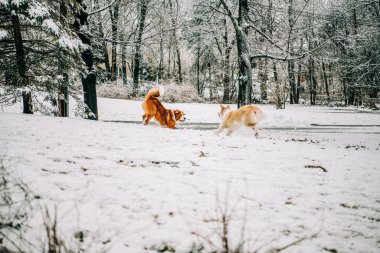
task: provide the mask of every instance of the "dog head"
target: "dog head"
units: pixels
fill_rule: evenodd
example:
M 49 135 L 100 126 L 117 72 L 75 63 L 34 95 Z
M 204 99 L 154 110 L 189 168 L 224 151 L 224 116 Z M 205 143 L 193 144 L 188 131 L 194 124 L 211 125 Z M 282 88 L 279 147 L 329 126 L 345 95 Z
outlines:
M 185 113 L 183 111 L 176 109 L 174 111 L 173 109 L 175 119 L 176 121 L 180 121 L 182 122 L 186 120 L 185 115 Z
M 231 110 L 230 106 L 228 105 L 229 106 L 225 106 L 221 104 L 220 105 L 220 112 L 219 110 L 218 115 L 220 118 L 224 118 L 223 117 L 226 113 L 227 111 Z

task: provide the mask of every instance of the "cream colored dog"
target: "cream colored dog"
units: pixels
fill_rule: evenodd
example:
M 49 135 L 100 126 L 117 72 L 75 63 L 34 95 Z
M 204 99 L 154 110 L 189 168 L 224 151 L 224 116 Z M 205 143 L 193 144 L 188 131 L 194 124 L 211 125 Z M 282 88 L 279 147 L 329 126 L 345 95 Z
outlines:
M 237 110 L 232 110 L 229 105 L 227 106 L 220 105 L 220 110 L 218 114 L 222 121 L 219 127 L 216 132 L 216 134 L 221 133 L 224 129 L 228 129 L 227 136 L 231 135 L 234 131 L 238 129 L 243 125 L 253 129 L 255 132 L 255 136 L 258 137 L 258 130 L 257 125 L 263 118 L 263 113 L 257 106 L 251 105 L 246 105 L 241 107 Z

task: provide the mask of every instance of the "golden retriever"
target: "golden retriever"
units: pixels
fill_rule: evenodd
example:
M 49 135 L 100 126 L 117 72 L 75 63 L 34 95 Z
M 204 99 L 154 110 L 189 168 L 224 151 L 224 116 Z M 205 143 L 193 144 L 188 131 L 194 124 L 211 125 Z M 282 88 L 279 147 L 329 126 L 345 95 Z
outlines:
M 236 110 L 231 110 L 233 109 L 229 106 L 220 105 L 220 110 L 217 115 L 221 118 L 221 123 L 219 127 L 216 132 L 216 134 L 221 133 L 224 129 L 228 129 L 227 135 L 231 135 L 234 131 L 238 129 L 243 125 L 253 129 L 257 138 L 258 136 L 258 130 L 257 125 L 263 118 L 263 113 L 261 109 L 254 105 L 247 105 L 243 106 Z

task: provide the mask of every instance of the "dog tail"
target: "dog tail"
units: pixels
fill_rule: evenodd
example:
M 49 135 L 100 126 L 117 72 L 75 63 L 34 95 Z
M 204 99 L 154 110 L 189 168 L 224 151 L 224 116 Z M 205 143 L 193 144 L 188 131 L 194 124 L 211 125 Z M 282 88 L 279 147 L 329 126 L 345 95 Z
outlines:
M 148 100 L 152 98 L 153 97 L 159 97 L 164 95 L 164 88 L 163 86 L 159 86 L 159 89 L 155 88 L 150 90 L 147 95 L 146 94 L 145 100 Z
M 152 98 L 153 97 L 158 97 L 162 94 L 161 93 L 159 89 L 151 89 L 148 93 L 145 98 L 145 100 L 148 100 Z

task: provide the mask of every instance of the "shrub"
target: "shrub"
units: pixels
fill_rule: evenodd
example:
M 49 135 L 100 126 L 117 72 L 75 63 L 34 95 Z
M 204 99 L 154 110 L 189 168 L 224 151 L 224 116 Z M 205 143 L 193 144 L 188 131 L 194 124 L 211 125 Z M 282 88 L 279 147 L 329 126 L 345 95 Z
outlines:
M 97 86 L 97 95 L 100 97 L 106 98 L 121 99 L 131 99 L 132 89 L 130 86 L 123 85 L 119 85 L 115 82 L 116 83 L 108 83 L 100 85 Z
M 142 100 L 150 89 L 159 87 L 158 83 L 144 83 L 140 84 L 135 97 L 132 96 L 132 87 L 129 85 L 124 85 L 118 84 L 115 82 L 101 85 L 97 86 L 97 93 L 99 97 L 107 98 L 122 99 L 131 99 Z M 204 102 L 204 99 L 199 96 L 196 91 L 194 87 L 188 84 L 180 84 L 171 83 L 167 84 L 160 84 L 164 89 L 164 96 L 160 98 L 163 101 L 173 103 L 181 103 L 200 102 Z
M 163 86 L 165 90 L 165 93 L 163 97 L 163 100 L 167 102 L 174 103 L 174 102 L 181 103 L 199 102 L 204 102 L 204 99 L 199 96 L 193 86 L 186 84 L 179 85 L 174 83 L 169 83 L 171 84 L 163 85 Z

